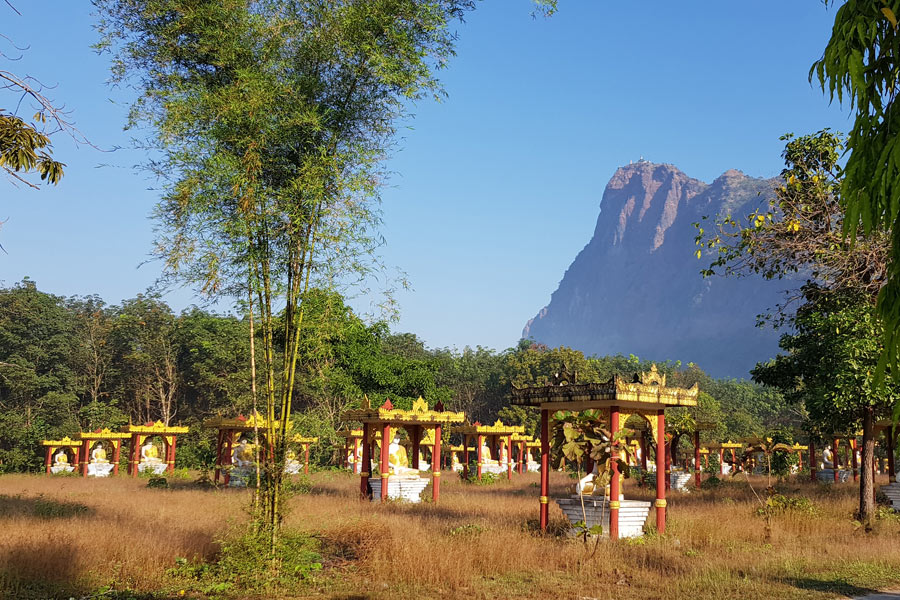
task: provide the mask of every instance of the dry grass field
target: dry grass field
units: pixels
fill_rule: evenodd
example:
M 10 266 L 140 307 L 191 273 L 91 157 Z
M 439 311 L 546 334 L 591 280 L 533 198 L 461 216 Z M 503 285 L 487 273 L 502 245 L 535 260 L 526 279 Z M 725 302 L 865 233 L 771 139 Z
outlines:
M 445 476 L 439 505 L 371 504 L 357 500 L 358 479 L 346 473 L 313 474 L 313 492 L 292 497 L 286 528 L 315 536 L 324 568 L 277 590 L 249 591 L 237 585 L 215 590 L 172 570 L 178 557 L 192 564 L 215 561 L 221 542 L 243 530 L 249 498 L 245 490 L 204 490 L 187 481 L 174 481 L 168 490 L 150 489 L 142 479 L 87 480 L 41 476 L 0 476 L 0 596 L 7 598 L 132 597 L 252 597 L 362 599 L 412 598 L 621 599 L 707 599 L 835 598 L 900 586 L 900 518 L 881 518 L 873 532 L 865 533 L 851 520 L 856 498 L 854 485 L 825 486 L 806 483 L 785 484 L 781 490 L 788 496 L 806 496 L 813 501 L 814 511 L 789 511 L 774 518 L 771 540 L 765 540 L 762 518 L 755 516 L 756 501 L 744 481 L 736 481 L 715 490 L 671 495 L 667 535 L 614 543 L 586 544 L 560 535 L 564 517 L 551 503 L 551 535 L 535 532 L 538 502 L 537 475 L 526 475 L 487 486 L 470 485 Z M 572 480 L 554 472 L 553 493 L 558 496 Z M 629 482 L 625 490 L 628 498 L 646 497 Z

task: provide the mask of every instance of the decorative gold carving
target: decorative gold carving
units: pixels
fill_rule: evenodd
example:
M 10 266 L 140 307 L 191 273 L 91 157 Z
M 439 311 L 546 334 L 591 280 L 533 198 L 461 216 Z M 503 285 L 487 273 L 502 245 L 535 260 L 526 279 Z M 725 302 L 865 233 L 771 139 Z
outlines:
M 655 502 L 655 507 L 658 508 L 665 508 L 667 505 L 667 501 L 664 499 L 657 499 Z
M 546 496 L 540 496 L 539 500 L 540 504 L 548 504 L 549 502 L 549 498 Z
M 613 500 L 609 502 L 609 509 L 612 510 L 617 510 L 621 508 L 620 501 L 616 500 Z

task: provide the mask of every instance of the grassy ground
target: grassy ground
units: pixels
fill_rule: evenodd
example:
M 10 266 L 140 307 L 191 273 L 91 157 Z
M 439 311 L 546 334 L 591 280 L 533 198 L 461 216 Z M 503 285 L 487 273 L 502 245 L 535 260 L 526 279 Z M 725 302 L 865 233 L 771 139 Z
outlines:
M 762 518 L 755 516 L 756 501 L 745 482 L 731 482 L 715 490 L 671 495 L 667 535 L 593 546 L 564 537 L 562 513 L 551 503 L 551 536 L 537 533 L 537 475 L 514 475 L 513 481 L 481 486 L 462 483 L 446 472 L 439 505 L 373 504 L 357 501 L 358 479 L 348 474 L 322 473 L 312 476 L 313 492 L 292 497 L 286 530 L 313 535 L 324 568 L 269 592 L 248 592 L 239 580 L 220 587 L 185 575 L 193 566 L 215 561 L 222 541 L 243 530 L 249 501 L 246 490 L 204 490 L 187 481 L 174 481 L 170 490 L 148 489 L 146 480 L 121 478 L 105 480 L 39 476 L 0 476 L 0 596 L 10 598 L 129 597 L 120 590 L 132 590 L 134 597 L 243 597 L 385 599 L 405 595 L 416 598 L 623 599 L 830 598 L 852 596 L 900 585 L 900 518 L 881 518 L 873 532 L 865 534 L 852 519 L 856 491 L 853 484 L 826 486 L 802 482 L 785 484 L 781 490 L 789 497 L 805 496 L 812 501 L 813 510 L 794 510 L 775 517 L 770 541 L 765 540 Z M 561 495 L 572 480 L 554 472 L 552 495 Z M 650 498 L 628 482 L 626 498 Z

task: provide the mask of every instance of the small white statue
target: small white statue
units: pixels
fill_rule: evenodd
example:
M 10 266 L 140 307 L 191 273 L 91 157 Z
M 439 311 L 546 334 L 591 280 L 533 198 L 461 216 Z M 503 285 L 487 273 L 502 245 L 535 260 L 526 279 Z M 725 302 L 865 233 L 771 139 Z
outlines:
M 826 446 L 823 451 L 822 458 L 823 456 L 823 469 L 834 469 L 833 454 L 832 449 Z
M 389 474 L 393 476 L 414 476 L 418 477 L 419 469 L 410 468 L 407 455 L 406 450 L 400 443 L 399 435 L 395 435 L 388 448 L 389 458 Z
M 74 472 L 74 466 L 69 464 L 69 458 L 67 453 L 64 449 L 60 449 L 53 455 L 53 463 L 51 466 L 51 473 L 70 472 Z
M 254 465 L 254 459 L 252 449 L 245 438 L 241 438 L 237 447 L 235 447 L 232 453 L 232 462 L 235 467 L 240 468 L 246 468 Z
M 91 453 L 91 463 L 96 463 L 105 464 L 109 463 L 107 456 L 106 450 L 103 446 L 102 442 L 97 442 L 94 448 Z

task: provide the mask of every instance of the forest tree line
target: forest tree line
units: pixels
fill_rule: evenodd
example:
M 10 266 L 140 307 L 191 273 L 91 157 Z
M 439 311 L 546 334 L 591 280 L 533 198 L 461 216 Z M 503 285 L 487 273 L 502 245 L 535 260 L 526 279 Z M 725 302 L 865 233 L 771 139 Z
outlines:
M 96 296 L 62 297 L 42 292 L 28 279 L 0 291 L 0 472 L 39 470 L 42 460 L 40 440 L 74 436 L 80 431 L 154 421 L 191 426 L 191 432 L 179 442 L 178 466 L 197 467 L 213 463 L 213 432 L 199 426 L 208 417 L 247 415 L 254 409 L 250 383 L 250 329 L 248 320 L 191 307 L 177 315 L 159 296 L 141 295 L 111 306 Z M 585 357 L 581 352 L 566 348 L 551 349 L 526 339 L 506 350 L 429 348 L 413 333 L 391 333 L 385 322 L 367 323 L 354 314 L 338 294 L 312 290 L 304 300 L 309 311 L 296 381 L 295 430 L 320 437 L 321 442 L 312 448 L 312 460 L 322 466 L 338 461 L 336 431 L 348 425 L 340 420 L 343 410 L 357 406 L 365 394 L 374 403 L 390 398 L 395 406 L 407 407 L 420 395 L 433 405 L 440 400 L 450 410 L 465 411 L 470 421 L 492 422 L 498 418 L 536 430 L 537 412 L 508 405 L 509 387 L 548 382 L 555 372 L 575 372 L 582 382 L 608 381 L 615 373 L 629 374 L 648 369 L 651 363 L 633 356 Z M 697 366 L 663 361 L 657 366 L 669 376 L 670 385 L 700 385 L 702 399 L 694 417 L 719 423 L 719 429 L 708 434 L 712 440 L 763 434 L 775 427 L 794 429 L 802 420 L 801 410 L 787 404 L 779 392 L 745 381 L 712 379 Z

